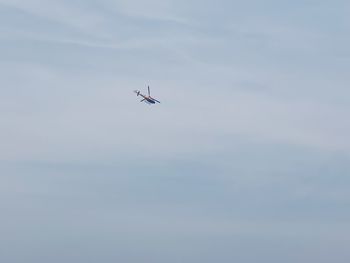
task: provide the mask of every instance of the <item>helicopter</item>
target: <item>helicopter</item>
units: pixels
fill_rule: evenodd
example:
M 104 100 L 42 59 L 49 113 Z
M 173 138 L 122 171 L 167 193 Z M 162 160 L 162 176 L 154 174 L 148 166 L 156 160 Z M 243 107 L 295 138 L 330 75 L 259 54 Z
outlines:
M 138 95 L 136 96 L 141 96 L 143 99 L 139 102 L 145 102 L 149 104 L 154 104 L 159 103 L 161 102 L 157 100 L 152 97 L 151 97 L 150 93 L 150 89 L 148 85 L 148 96 L 141 94 L 139 90 L 134 90 L 134 92 Z

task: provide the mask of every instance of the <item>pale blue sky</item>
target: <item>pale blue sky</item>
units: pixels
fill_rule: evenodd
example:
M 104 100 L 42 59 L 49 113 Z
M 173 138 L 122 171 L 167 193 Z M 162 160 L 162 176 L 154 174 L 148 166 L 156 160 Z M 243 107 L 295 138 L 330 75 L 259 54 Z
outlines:
M 63 262 L 264 262 L 349 262 L 350 224 L 350 127 L 349 114 L 350 22 L 348 1 L 203 1 L 193 0 L 111 1 L 78 1 L 0 0 L 0 118 L 0 261 L 12 263 Z M 153 107 L 140 102 L 132 90 L 146 91 L 147 84 L 162 103 Z

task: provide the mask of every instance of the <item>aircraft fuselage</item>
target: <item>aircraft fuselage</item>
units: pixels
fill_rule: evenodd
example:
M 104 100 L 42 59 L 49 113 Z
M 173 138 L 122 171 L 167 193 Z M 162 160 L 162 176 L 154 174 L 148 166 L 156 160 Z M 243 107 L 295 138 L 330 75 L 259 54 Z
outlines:
M 155 101 L 153 99 L 149 98 L 145 97 L 147 98 L 145 98 L 148 103 L 155 104 Z
M 141 100 L 141 102 L 145 102 L 149 104 L 155 104 L 156 102 L 160 103 L 161 102 L 155 99 L 150 96 L 150 90 L 148 86 L 148 96 L 144 95 L 145 94 L 139 93 L 141 92 L 137 90 L 133 91 L 138 95 L 136 96 L 140 96 L 144 99 Z

